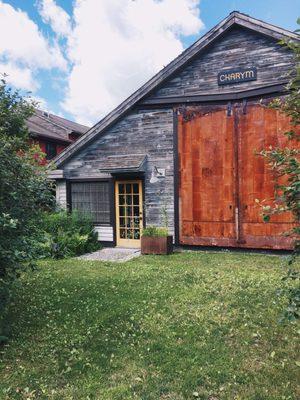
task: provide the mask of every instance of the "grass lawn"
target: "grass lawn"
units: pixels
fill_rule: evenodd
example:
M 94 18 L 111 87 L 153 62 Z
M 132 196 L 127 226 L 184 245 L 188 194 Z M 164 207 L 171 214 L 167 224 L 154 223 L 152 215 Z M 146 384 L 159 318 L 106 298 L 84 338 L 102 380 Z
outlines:
M 283 257 L 252 254 L 228 253 L 188 252 L 165 257 L 161 256 L 142 257 L 123 264 L 71 260 L 42 262 L 37 272 L 25 274 L 22 279 L 23 284 L 15 289 L 15 300 L 11 307 L 11 341 L 0 350 L 0 399 L 36 399 L 163 400 L 198 399 L 227 400 L 300 399 L 300 391 L 297 385 L 300 370 L 297 358 L 299 331 L 296 325 L 279 325 L 278 321 L 282 308 L 274 292 L 281 284 Z

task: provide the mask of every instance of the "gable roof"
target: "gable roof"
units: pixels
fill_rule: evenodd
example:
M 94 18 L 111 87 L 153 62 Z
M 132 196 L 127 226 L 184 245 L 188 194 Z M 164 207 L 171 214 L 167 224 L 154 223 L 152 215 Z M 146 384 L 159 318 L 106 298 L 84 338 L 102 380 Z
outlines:
M 55 141 L 63 142 L 68 144 L 74 142 L 69 137 L 70 134 L 80 135 L 88 131 L 89 127 L 85 126 L 55 115 L 38 109 L 36 109 L 34 113 L 26 122 L 26 124 L 32 137 L 42 137 L 47 139 L 51 139 Z
M 56 157 L 54 161 L 57 167 L 62 165 L 82 148 L 84 147 L 96 137 L 127 113 L 144 98 L 186 64 L 196 55 L 219 37 L 226 31 L 235 25 L 249 29 L 277 40 L 287 37 L 298 41 L 300 37 L 297 34 L 273 25 L 251 17 L 237 11 L 233 11 L 223 20 L 193 44 L 154 76 L 140 88 L 96 124 L 87 132 L 83 135 L 75 142 Z

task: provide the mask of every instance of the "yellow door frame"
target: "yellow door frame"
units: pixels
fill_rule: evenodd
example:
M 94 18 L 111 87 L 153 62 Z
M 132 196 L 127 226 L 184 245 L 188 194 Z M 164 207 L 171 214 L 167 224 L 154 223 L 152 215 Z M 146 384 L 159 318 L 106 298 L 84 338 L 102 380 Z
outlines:
M 119 180 L 115 182 L 115 196 L 116 218 L 116 242 L 117 246 L 121 247 L 136 248 L 140 248 L 141 244 L 141 237 L 143 226 L 143 189 L 141 180 Z M 140 238 L 138 239 L 121 238 L 120 231 L 120 214 L 119 193 L 119 184 L 124 184 L 124 187 L 126 187 L 126 184 L 138 184 L 139 205 L 139 226 Z M 127 209 L 128 205 L 126 204 L 123 206 Z M 134 205 L 132 204 L 128 206 L 134 207 Z M 128 228 L 125 228 L 127 233 Z M 126 220 L 126 213 L 124 217 Z M 124 194 L 124 195 L 126 199 L 126 194 Z M 135 228 L 129 228 L 132 230 Z

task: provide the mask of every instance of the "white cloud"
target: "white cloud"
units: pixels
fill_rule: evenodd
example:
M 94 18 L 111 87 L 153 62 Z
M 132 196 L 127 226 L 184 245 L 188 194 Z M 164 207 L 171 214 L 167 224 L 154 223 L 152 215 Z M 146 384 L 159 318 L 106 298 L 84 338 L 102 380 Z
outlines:
M 54 111 L 48 103 L 46 99 L 42 97 L 34 95 L 31 95 L 30 97 L 36 104 L 37 102 L 37 107 L 41 110 L 45 111 L 49 113 L 57 115 L 64 118 L 64 116 L 62 113 Z
M 42 18 L 45 23 L 50 25 L 55 33 L 59 36 L 68 36 L 71 32 L 71 21 L 70 17 L 67 12 L 57 5 L 54 0 L 39 0 L 37 3 L 39 12 Z
M 31 68 L 32 70 L 41 68 L 48 69 L 56 68 L 63 70 L 67 70 L 67 64 L 57 43 L 50 43 L 42 34 L 39 30 L 37 25 L 30 19 L 26 13 L 18 9 L 15 9 L 7 3 L 4 3 L 0 0 L 0 59 L 19 64 L 19 67 L 23 66 Z
M 18 88 L 34 91 L 40 88 L 37 78 L 42 79 L 46 72 L 55 69 L 62 73 L 51 76 L 52 86 L 59 85 L 56 89 L 58 101 L 62 90 L 66 87 L 60 106 L 79 122 L 90 124 L 97 121 L 144 83 L 183 50 L 182 37 L 198 33 L 203 26 L 200 16 L 199 0 L 74 0 L 72 17 L 57 4 L 56 0 L 34 0 L 44 23 L 50 26 L 55 35 L 46 38 L 37 25 L 26 13 L 0 0 L 0 72 L 9 73 L 8 81 Z
M 5 63 L 0 63 L 0 75 L 8 74 L 5 78 L 6 82 L 14 86 L 19 89 L 30 91 L 36 91 L 39 87 L 37 80 L 35 80 L 30 69 L 28 68 L 21 68 L 14 64 L 9 62 Z
M 35 102 L 37 103 L 37 107 L 42 110 L 50 112 L 48 104 L 46 99 L 43 98 L 39 96 L 33 95 L 35 96 L 31 96 L 31 99 Z
M 74 4 L 73 29 L 68 38 L 68 49 L 67 54 L 72 65 L 72 69 L 68 79 L 68 87 L 62 107 L 82 123 L 95 122 L 119 103 L 176 56 L 183 50 L 182 36 L 196 34 L 204 27 L 200 18 L 199 1 L 195 0 L 100 0 L 76 0 Z

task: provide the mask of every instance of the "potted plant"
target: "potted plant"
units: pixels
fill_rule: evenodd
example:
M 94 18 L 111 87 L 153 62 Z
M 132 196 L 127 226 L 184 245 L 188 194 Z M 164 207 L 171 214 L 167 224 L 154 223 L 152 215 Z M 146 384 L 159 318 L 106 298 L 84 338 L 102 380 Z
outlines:
M 173 253 L 173 236 L 169 235 L 167 228 L 161 228 L 153 226 L 149 226 L 143 230 L 141 240 L 141 254 L 148 254 L 165 255 Z

